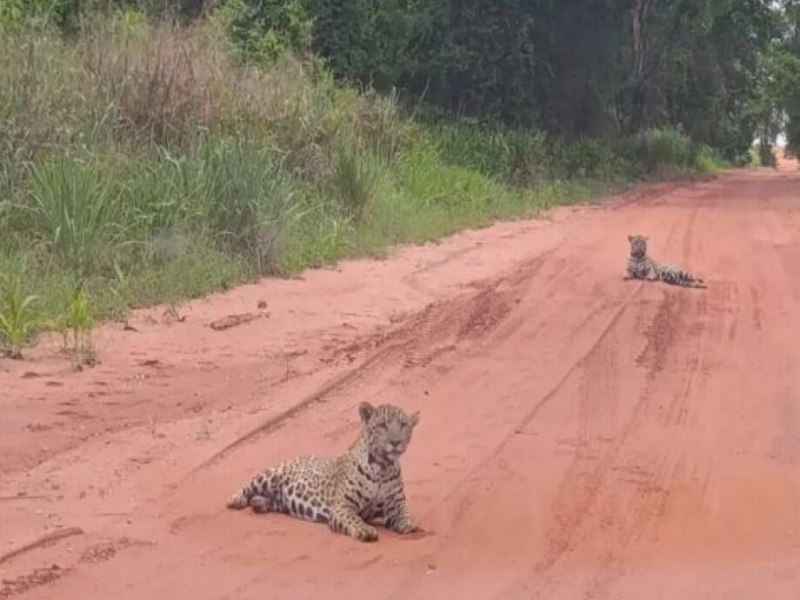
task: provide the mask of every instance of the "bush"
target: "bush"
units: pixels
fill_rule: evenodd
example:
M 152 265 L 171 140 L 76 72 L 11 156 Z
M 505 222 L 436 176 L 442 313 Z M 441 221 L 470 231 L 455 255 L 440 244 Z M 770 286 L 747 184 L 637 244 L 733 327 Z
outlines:
M 648 174 L 655 174 L 663 176 L 668 176 L 694 170 L 706 171 L 715 169 L 720 161 L 709 147 L 697 143 L 680 131 L 668 129 L 649 129 L 634 137 L 624 140 L 620 144 L 621 152 L 632 164 L 640 167 Z
M 774 154 L 772 144 L 762 140 L 758 145 L 758 152 L 759 164 L 762 166 L 775 168 L 777 165 L 777 161 Z
M 515 130 L 501 126 L 484 126 L 462 123 L 460 124 L 441 124 L 432 128 L 432 135 L 439 153 L 446 162 L 476 170 L 486 175 L 501 178 L 507 182 L 523 186 L 532 185 L 545 176 L 549 166 L 548 151 L 549 142 L 544 134 L 534 130 Z
M 357 222 L 361 220 L 366 212 L 374 203 L 380 191 L 381 168 L 376 159 L 368 152 L 360 150 L 353 142 L 344 141 L 340 147 L 335 150 L 330 181 L 333 199 L 341 208 L 345 216 Z
M 217 139 L 209 138 L 200 144 L 188 161 L 190 171 L 187 176 L 194 179 L 200 193 L 200 215 L 210 237 L 217 240 L 221 247 L 242 255 L 252 266 L 257 275 L 275 273 L 280 270 L 280 249 L 286 227 L 298 210 L 291 179 L 284 169 L 279 156 L 274 150 L 260 147 L 254 142 L 227 138 Z
M 25 208 L 31 212 L 31 227 L 64 267 L 82 276 L 91 272 L 113 257 L 115 246 L 124 234 L 119 218 L 119 192 L 115 190 L 108 174 L 93 160 L 81 160 L 65 155 L 51 158 L 33 168 L 33 186 L 30 206 Z
M 436 146 L 434 136 L 433 140 L 424 139 L 410 146 L 400 157 L 400 180 L 405 193 L 412 198 L 415 205 L 426 210 L 444 210 L 454 214 L 464 211 L 476 215 L 484 215 L 491 202 L 500 195 L 501 184 L 495 180 L 467 167 L 453 165 L 443 161 Z
M 724 166 L 724 161 L 721 160 L 711 148 L 705 145 L 700 145 L 698 149 L 693 167 L 695 170 L 701 173 L 711 173 L 718 170 Z
M 634 172 L 632 160 L 620 153 L 613 142 L 608 140 L 584 138 L 568 143 L 561 143 L 552 149 L 552 160 L 553 170 L 563 178 L 595 179 L 611 181 L 620 177 L 627 176 Z
M 240 58 L 246 61 L 270 62 L 290 54 L 301 55 L 307 53 L 311 45 L 311 37 L 312 21 L 306 13 L 302 0 L 227 0 L 219 4 L 212 16 L 216 23 L 232 42 Z

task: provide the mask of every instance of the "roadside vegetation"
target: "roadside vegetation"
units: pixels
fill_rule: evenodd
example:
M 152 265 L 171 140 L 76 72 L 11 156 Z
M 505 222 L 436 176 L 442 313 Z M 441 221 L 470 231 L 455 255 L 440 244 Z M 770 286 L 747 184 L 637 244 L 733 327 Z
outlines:
M 0 9 L 0 347 L 16 358 L 41 330 L 61 330 L 65 346 L 86 365 L 94 361 L 90 332 L 96 319 L 122 318 L 131 307 L 179 302 L 262 276 L 287 276 L 350 256 L 383 254 L 392 244 L 434 240 L 456 231 L 587 199 L 592 194 L 647 179 L 685 177 L 748 161 L 753 131 L 775 112 L 766 100 L 734 121 L 733 100 L 756 98 L 755 89 L 710 52 L 739 30 L 714 30 L 751 24 L 757 38 L 734 57 L 742 69 L 760 57 L 762 33 L 754 24 L 761 2 L 708 15 L 713 28 L 692 34 L 710 69 L 716 59 L 718 85 L 731 85 L 684 98 L 670 85 L 672 59 L 613 54 L 609 46 L 636 49 L 622 20 L 610 22 L 601 40 L 602 27 L 559 66 L 554 59 L 574 28 L 556 2 L 546 15 L 533 15 L 532 3 L 502 2 L 484 19 L 466 10 L 464 27 L 489 37 L 482 52 L 450 27 L 441 2 L 346 3 L 352 10 L 339 15 L 326 0 L 128 2 L 109 0 L 6 0 Z M 583 61 L 612 59 L 631 65 L 641 58 L 657 84 L 653 96 L 638 97 L 621 64 L 597 63 L 607 79 L 583 78 L 581 86 L 569 88 Z M 548 40 L 533 24 L 549 18 L 554 27 Z M 510 55 L 501 28 L 508 26 L 517 41 Z M 738 84 L 729 110 L 716 104 Z M 682 81 L 700 80 L 685 61 Z M 664 35 L 669 23 L 652 23 L 652 35 Z M 426 26 L 443 36 L 438 43 L 423 35 Z

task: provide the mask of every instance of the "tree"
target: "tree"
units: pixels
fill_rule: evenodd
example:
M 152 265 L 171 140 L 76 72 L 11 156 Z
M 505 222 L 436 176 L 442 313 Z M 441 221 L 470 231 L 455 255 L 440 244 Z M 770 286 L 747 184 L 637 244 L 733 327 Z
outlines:
M 632 134 L 651 127 L 674 127 L 734 158 L 744 155 L 755 131 L 764 122 L 765 57 L 773 52 L 777 15 L 796 25 L 798 0 L 788 0 L 778 7 L 770 0 L 571 0 L 357 0 L 220 0 L 223 5 L 246 4 L 254 26 L 244 24 L 241 30 L 263 36 L 289 27 L 275 15 L 286 15 L 286 6 L 301 6 L 311 24 L 311 48 L 326 59 L 334 75 L 346 81 L 373 85 L 379 90 L 400 89 L 415 106 L 424 97 L 425 106 L 440 114 L 539 127 L 567 137 Z M 800 104 L 794 109 L 793 90 L 788 78 L 793 69 L 787 57 L 796 55 L 788 40 L 797 38 L 797 27 L 786 27 L 785 53 L 782 100 L 800 122 Z

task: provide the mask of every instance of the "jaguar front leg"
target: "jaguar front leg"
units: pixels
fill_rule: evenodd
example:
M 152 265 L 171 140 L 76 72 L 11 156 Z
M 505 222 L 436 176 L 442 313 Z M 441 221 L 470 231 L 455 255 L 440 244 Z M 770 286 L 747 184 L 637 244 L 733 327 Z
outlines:
M 353 507 L 345 505 L 338 505 L 332 512 L 329 524 L 330 529 L 335 532 L 344 534 L 363 542 L 372 542 L 378 540 L 378 534 L 376 528 L 368 524 L 361 518 Z
M 394 495 L 389 503 L 389 507 L 386 515 L 385 524 L 387 528 L 396 533 L 403 535 L 422 532 L 424 530 L 414 522 L 410 515 L 404 494 L 401 490 Z

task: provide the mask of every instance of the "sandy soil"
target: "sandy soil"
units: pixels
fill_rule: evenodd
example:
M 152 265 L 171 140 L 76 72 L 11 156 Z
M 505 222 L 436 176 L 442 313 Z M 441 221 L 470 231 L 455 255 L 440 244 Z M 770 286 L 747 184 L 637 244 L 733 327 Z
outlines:
M 800 179 L 796 164 L 782 161 L 779 171 L 731 171 L 709 181 L 653 185 L 596 206 L 557 210 L 545 219 L 505 224 L 457 236 L 439 245 L 399 249 L 386 261 L 354 261 L 291 281 L 267 281 L 180 307 L 181 321 L 162 318 L 162 308 L 136 313 L 127 328 L 113 323 L 96 332 L 101 365 L 77 373 L 54 341 L 43 343 L 23 362 L 0 360 L 0 598 L 73 600 L 383 598 L 734 599 L 796 600 L 800 595 Z M 343 452 L 358 430 L 357 404 L 364 399 L 394 402 L 423 415 L 403 463 L 411 511 L 429 535 L 407 540 L 383 531 L 377 544 L 361 544 L 316 525 L 279 516 L 225 510 L 225 499 L 256 470 L 299 453 Z M 653 255 L 706 277 L 708 291 L 623 281 L 628 232 L 648 233 Z M 229 328 L 211 327 L 229 315 L 255 316 Z

